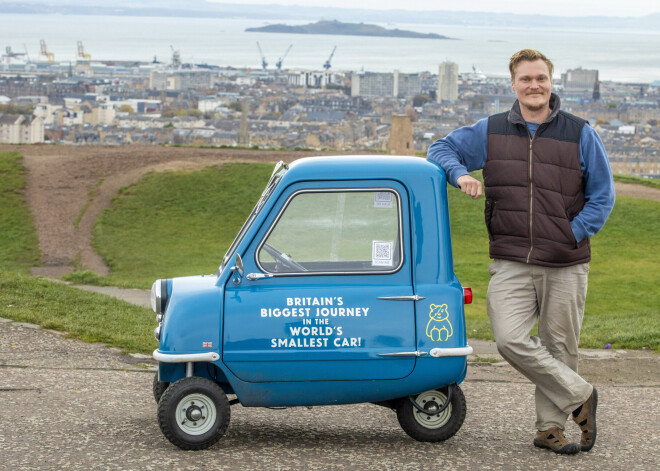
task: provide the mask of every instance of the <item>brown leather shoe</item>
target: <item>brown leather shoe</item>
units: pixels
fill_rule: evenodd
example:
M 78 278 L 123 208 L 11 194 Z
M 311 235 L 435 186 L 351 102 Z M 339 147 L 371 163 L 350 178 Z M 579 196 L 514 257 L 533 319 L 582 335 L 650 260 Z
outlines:
M 563 430 L 557 427 L 553 427 L 545 431 L 538 431 L 534 440 L 534 444 L 536 447 L 549 449 L 559 454 L 575 454 L 580 452 L 581 448 L 580 444 L 568 442 L 563 433 Z
M 595 444 L 597 435 L 596 416 L 596 411 L 598 400 L 597 389 L 594 386 L 592 394 L 584 403 L 572 412 L 573 419 L 580 427 L 582 431 L 581 444 L 581 451 L 590 451 Z

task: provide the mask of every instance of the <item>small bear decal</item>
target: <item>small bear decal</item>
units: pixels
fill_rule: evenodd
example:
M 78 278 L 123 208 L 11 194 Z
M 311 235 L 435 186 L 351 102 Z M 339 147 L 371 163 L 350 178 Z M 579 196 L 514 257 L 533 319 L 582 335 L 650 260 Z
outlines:
M 439 305 L 435 304 L 430 305 L 429 321 L 426 328 L 426 336 L 435 341 L 446 341 L 453 333 L 453 329 L 447 315 L 449 315 L 446 304 Z

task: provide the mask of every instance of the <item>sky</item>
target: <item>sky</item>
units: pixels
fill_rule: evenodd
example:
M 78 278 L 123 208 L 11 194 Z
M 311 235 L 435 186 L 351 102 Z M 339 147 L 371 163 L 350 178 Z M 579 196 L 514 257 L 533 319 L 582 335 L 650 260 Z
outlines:
M 455 0 L 243 0 L 244 4 L 269 4 L 315 6 L 385 10 L 390 9 L 417 10 L 417 11 L 434 10 L 467 11 L 503 13 L 533 14 L 559 16 L 598 16 L 637 17 L 660 12 L 660 4 L 649 0 L 546 0 L 539 2 L 527 0 L 470 0 L 459 2 Z M 218 3 L 239 3 L 239 0 L 208 0 Z

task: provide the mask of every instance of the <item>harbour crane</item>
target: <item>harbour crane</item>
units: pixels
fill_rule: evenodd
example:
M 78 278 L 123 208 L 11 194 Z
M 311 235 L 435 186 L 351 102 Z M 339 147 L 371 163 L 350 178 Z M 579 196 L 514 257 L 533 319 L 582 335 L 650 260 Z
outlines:
M 85 52 L 84 47 L 82 41 L 78 40 L 77 43 L 77 55 L 78 59 L 86 60 L 90 60 L 91 59 L 91 55 Z
M 19 53 L 13 52 L 11 46 L 6 46 L 5 51 L 6 49 L 6 54 L 2 55 L 3 62 L 10 63 L 12 59 L 16 58 L 20 58 L 22 56 L 26 56 L 26 53 Z
M 54 54 L 48 51 L 47 46 L 45 42 L 45 40 L 41 39 L 40 42 L 41 52 L 41 56 L 45 56 L 50 64 L 54 62 Z
M 276 61 L 276 66 L 277 70 L 281 70 L 282 64 L 284 60 L 288 54 L 292 47 L 292 43 L 287 49 L 283 56 L 279 58 L 277 62 Z
M 18 57 L 26 55 L 26 53 L 13 52 L 11 46 L 6 46 L 6 55 L 11 58 Z
M 323 67 L 325 70 L 329 70 L 331 67 L 331 61 L 333 57 L 336 50 L 337 46 L 335 45 L 332 52 L 327 60 L 323 65 Z
M 266 69 L 268 64 L 263 54 L 262 50 L 258 41 L 257 40 L 257 44 L 261 58 L 262 62 L 262 67 L 265 71 Z
M 25 43 L 23 43 L 24 48 L 25 52 L 25 55 L 28 63 L 30 63 L 31 62 L 27 47 Z
M 175 50 L 171 44 L 170 46 L 172 53 L 172 57 L 171 68 L 175 70 L 176 70 L 180 69 L 182 65 L 181 60 L 180 52 L 179 50 Z

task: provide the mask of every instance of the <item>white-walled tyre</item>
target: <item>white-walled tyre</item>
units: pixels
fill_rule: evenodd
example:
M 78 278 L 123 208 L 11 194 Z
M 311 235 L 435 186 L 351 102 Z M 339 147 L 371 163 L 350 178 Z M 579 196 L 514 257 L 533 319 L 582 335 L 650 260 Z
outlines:
M 416 440 L 426 442 L 436 442 L 446 440 L 455 435 L 462 425 L 466 414 L 466 402 L 462 391 L 455 383 L 441 390 L 432 390 L 421 393 L 415 397 L 415 402 L 427 412 L 423 412 L 416 408 L 407 397 L 400 399 L 397 408 L 397 417 L 402 428 L 409 436 Z M 446 402 L 448 389 L 451 389 L 451 397 L 449 406 L 438 414 L 434 413 Z
M 164 392 L 159 402 L 158 411 L 159 426 L 167 439 L 179 448 L 186 450 L 198 450 L 208 448 L 217 442 L 225 433 L 230 419 L 230 406 L 225 393 L 218 385 L 208 379 L 197 377 L 189 377 L 171 384 Z

